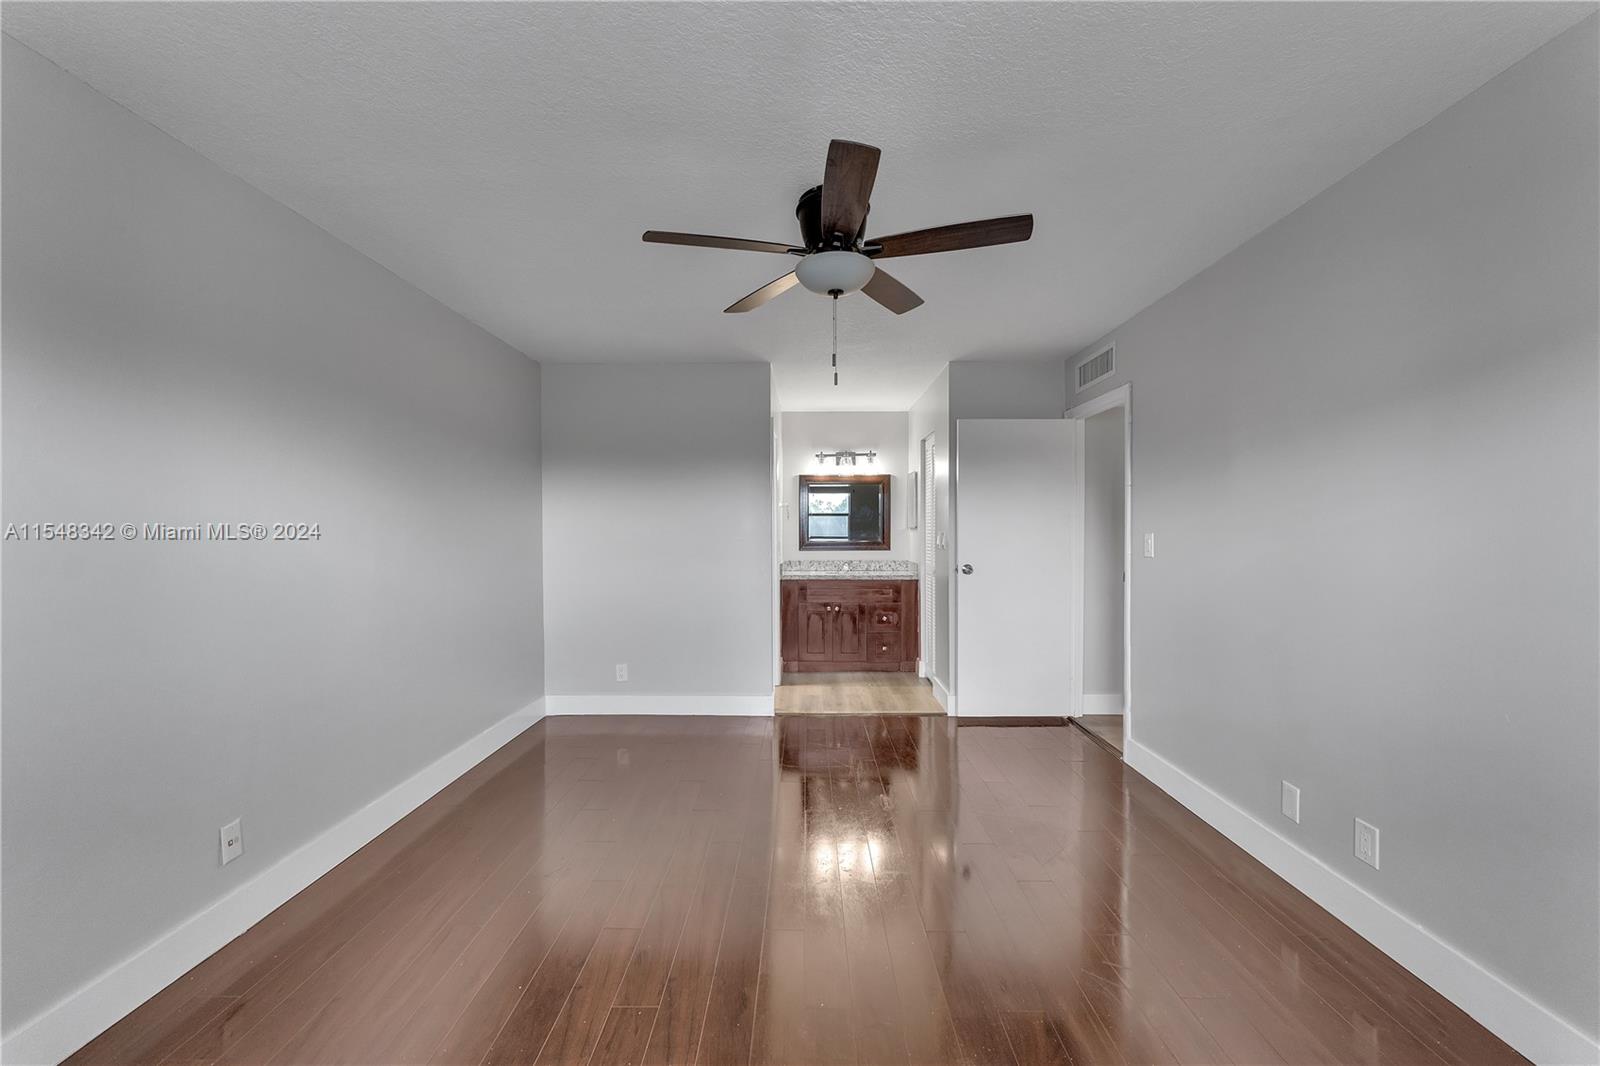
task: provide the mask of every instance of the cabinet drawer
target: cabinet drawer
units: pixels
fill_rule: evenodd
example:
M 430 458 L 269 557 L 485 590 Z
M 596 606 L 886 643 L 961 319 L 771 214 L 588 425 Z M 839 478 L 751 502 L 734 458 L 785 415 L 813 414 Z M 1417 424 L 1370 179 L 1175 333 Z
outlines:
M 898 632 L 901 624 L 901 608 L 897 605 L 889 606 L 873 606 L 869 607 L 868 624 L 869 631 L 888 632 Z
M 873 633 L 868 635 L 868 656 L 870 662 L 899 662 L 901 658 L 901 640 L 898 633 Z
M 806 602 L 858 603 L 898 603 L 902 597 L 898 584 L 850 580 L 826 582 L 806 582 L 800 593 L 802 600 Z

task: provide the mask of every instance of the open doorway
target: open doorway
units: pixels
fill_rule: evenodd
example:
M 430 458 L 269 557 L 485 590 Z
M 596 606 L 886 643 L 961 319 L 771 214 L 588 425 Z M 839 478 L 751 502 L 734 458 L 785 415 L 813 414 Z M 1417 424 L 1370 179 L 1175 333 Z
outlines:
M 1082 517 L 1080 589 L 1081 593 L 1076 704 L 1079 725 L 1120 755 L 1131 729 L 1130 668 L 1130 530 L 1131 506 L 1129 389 L 1126 385 L 1067 412 L 1080 426 Z
M 779 415 L 781 454 L 776 482 L 778 510 L 778 675 L 774 703 L 779 714 L 943 714 L 930 682 L 922 676 L 923 642 L 920 634 L 923 557 L 918 533 L 923 520 L 919 491 L 922 469 L 921 441 L 912 439 L 909 411 L 784 411 Z

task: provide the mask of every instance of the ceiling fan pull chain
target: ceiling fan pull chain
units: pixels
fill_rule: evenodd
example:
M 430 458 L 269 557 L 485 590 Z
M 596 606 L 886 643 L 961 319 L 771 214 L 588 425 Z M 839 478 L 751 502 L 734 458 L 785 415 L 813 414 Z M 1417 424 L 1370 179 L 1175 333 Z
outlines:
M 831 365 L 834 369 L 833 376 L 833 383 L 836 388 L 838 384 L 837 361 L 837 339 L 838 331 L 837 312 L 839 295 L 836 291 L 833 295 L 832 320 L 833 340 Z

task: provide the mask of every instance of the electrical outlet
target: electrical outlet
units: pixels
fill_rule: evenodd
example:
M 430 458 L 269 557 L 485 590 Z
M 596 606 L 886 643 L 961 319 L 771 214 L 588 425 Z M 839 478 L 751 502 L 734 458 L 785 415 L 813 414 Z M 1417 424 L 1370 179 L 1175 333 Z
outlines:
M 222 827 L 219 832 L 220 854 L 220 865 L 226 865 L 241 855 L 243 850 L 242 836 L 240 820 L 236 819 Z
M 1281 803 L 1283 815 L 1298 824 L 1300 820 L 1300 788 L 1286 781 L 1281 782 L 1282 790 Z
M 615 665 L 615 680 L 619 682 L 627 682 L 629 679 L 629 668 L 627 663 L 620 663 Z
M 1144 538 L 1143 553 L 1145 558 L 1154 558 L 1156 554 L 1155 541 L 1155 533 L 1145 533 Z
M 1380 832 L 1378 828 L 1358 818 L 1355 821 L 1355 842 L 1354 851 L 1357 858 L 1376 869 L 1380 867 Z

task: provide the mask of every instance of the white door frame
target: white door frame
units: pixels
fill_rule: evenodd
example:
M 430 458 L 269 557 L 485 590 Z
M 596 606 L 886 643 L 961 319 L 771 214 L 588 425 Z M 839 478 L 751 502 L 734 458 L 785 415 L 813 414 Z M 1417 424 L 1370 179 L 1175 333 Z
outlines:
M 917 561 L 919 573 L 918 631 L 919 635 L 919 676 L 934 683 L 935 677 L 937 632 L 927 626 L 926 619 L 937 610 L 936 583 L 937 571 L 926 564 L 931 556 L 937 564 L 937 501 L 935 486 L 938 442 L 936 430 L 932 430 L 919 440 L 916 458 L 920 493 L 918 498 L 921 556 Z M 931 509 L 927 504 L 931 497 L 934 505 Z M 928 455 L 930 448 L 933 454 L 931 463 Z M 932 596 L 927 595 L 930 590 L 936 593 Z
M 1085 507 L 1083 423 L 1088 417 L 1121 407 L 1124 413 L 1123 453 L 1124 461 L 1124 532 L 1123 561 L 1125 577 L 1123 595 L 1123 715 L 1124 747 L 1133 740 L 1132 662 L 1133 504 L 1131 384 L 1124 384 L 1067 410 L 1066 417 L 1076 423 L 1079 446 L 1077 450 L 1079 503 L 1077 528 L 1070 539 L 1069 550 L 1074 554 L 1076 573 L 1075 646 L 1072 650 L 1072 716 L 1083 714 L 1084 698 L 1082 676 L 1085 637 L 1083 625 L 1086 574 L 1083 549 Z
M 771 469 L 772 489 L 769 512 L 772 516 L 773 560 L 772 587 L 772 606 L 773 628 L 772 634 L 773 682 L 774 690 L 782 685 L 783 671 L 781 628 L 783 624 L 781 570 L 783 558 L 785 508 L 783 498 L 781 415 L 774 413 L 771 418 Z

